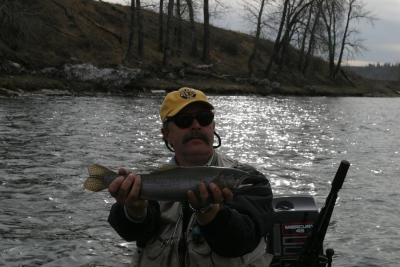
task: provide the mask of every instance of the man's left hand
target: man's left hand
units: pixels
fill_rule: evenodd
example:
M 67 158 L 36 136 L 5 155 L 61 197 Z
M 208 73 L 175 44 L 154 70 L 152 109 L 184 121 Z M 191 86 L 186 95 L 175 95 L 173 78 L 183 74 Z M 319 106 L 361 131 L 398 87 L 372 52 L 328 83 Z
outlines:
M 206 183 L 201 182 L 199 186 L 199 193 L 197 197 L 194 191 L 189 190 L 187 194 L 189 203 L 191 207 L 198 210 L 206 208 L 208 209 L 206 211 L 197 213 L 197 220 L 200 225 L 205 225 L 213 221 L 216 216 L 222 207 L 222 206 L 225 201 L 232 200 L 233 194 L 231 190 L 227 188 L 220 189 L 215 183 L 210 183 L 207 190 Z

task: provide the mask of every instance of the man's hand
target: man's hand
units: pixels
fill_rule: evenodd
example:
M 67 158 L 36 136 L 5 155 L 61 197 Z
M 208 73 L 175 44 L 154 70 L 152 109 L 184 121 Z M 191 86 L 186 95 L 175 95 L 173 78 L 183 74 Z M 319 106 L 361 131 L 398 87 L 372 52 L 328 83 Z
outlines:
M 227 188 L 220 189 L 215 183 L 210 183 L 208 189 L 205 183 L 201 182 L 199 186 L 199 197 L 193 191 L 189 190 L 187 194 L 189 203 L 194 209 L 201 209 L 207 207 L 211 205 L 207 211 L 197 213 L 197 220 L 200 225 L 205 225 L 211 222 L 216 216 L 222 207 L 224 201 L 230 200 L 233 198 L 233 194 L 231 190 Z M 211 204 L 209 202 L 211 199 Z
M 108 189 L 111 195 L 115 198 L 117 202 L 125 207 L 128 214 L 132 219 L 142 218 L 146 216 L 146 212 L 148 204 L 147 200 L 143 200 L 139 198 L 140 191 L 141 185 L 141 177 L 130 172 L 126 169 L 122 168 L 118 171 L 119 176 L 109 185 Z

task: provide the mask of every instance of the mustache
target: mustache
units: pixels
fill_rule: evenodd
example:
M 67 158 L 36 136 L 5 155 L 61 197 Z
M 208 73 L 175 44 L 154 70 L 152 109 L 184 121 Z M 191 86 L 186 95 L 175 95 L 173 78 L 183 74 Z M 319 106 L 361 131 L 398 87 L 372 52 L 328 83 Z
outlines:
M 183 139 L 182 143 L 185 144 L 191 140 L 194 139 L 199 139 L 204 141 L 205 143 L 210 144 L 210 141 L 206 135 L 200 132 L 191 132 L 189 133 L 183 137 Z

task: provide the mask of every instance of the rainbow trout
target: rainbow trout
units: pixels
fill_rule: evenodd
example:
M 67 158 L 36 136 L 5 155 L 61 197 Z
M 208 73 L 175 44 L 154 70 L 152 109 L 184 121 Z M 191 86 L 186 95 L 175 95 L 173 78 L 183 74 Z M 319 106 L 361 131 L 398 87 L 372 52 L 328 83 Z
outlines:
M 182 201 L 187 199 L 187 190 L 198 192 L 199 183 L 202 181 L 208 184 L 212 182 L 221 188 L 235 189 L 241 184 L 244 179 L 248 177 L 248 173 L 239 169 L 220 167 L 206 167 L 201 166 L 197 167 L 176 167 L 166 168 L 147 174 L 141 174 L 142 186 L 140 193 L 141 199 L 164 201 Z M 116 172 L 97 164 L 88 166 L 89 176 L 84 183 L 84 187 L 88 190 L 96 192 L 106 189 L 113 180 L 119 176 Z

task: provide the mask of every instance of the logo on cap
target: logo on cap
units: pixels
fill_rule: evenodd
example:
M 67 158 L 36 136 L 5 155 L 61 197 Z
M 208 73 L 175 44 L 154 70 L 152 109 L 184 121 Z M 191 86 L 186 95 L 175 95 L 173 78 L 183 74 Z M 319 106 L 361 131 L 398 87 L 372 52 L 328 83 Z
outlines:
M 185 88 L 181 90 L 180 91 L 180 96 L 185 99 L 189 99 L 197 97 L 196 96 L 196 91 L 193 89 L 189 88 Z

